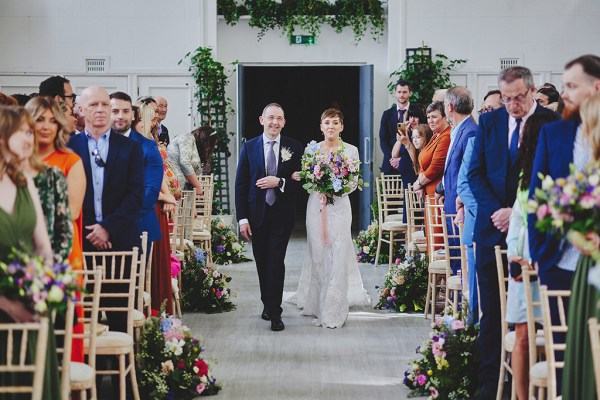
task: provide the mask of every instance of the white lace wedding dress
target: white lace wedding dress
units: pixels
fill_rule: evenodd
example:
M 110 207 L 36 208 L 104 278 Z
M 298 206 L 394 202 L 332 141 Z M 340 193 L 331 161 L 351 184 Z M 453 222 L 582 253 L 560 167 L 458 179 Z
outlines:
M 284 300 L 295 304 L 302 309 L 301 315 L 316 316 L 315 325 L 331 328 L 340 327 L 346 322 L 350 306 L 368 306 L 372 301 L 364 288 L 356 259 L 351 233 L 352 212 L 348 196 L 335 197 L 333 205 L 327 205 L 327 233 L 329 244 L 324 244 L 321 219 L 321 204 L 318 193 L 313 193 L 309 196 L 306 215 L 307 239 L 307 249 L 297 291 L 284 293 Z M 355 159 L 359 158 L 358 148 L 349 144 L 345 144 L 345 154 Z

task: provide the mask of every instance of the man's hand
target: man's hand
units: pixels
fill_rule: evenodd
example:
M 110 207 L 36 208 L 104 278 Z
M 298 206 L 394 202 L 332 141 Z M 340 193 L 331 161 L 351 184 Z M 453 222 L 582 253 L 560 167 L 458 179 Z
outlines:
M 250 241 L 251 239 L 252 234 L 249 222 L 245 224 L 241 224 L 239 228 L 242 235 L 246 240 L 246 241 Z
M 391 158 L 390 161 L 389 160 L 391 166 L 397 169 L 399 165 L 400 158 L 399 157 L 397 158 Z
M 444 195 L 440 194 L 436 192 L 434 196 L 436 204 L 441 205 L 443 205 L 444 199 Z
M 494 212 L 491 217 L 493 223 L 495 227 L 503 233 L 506 233 L 508 230 L 511 212 L 512 212 L 512 208 L 508 207 L 506 208 L 502 208 Z
M 266 189 L 277 188 L 280 180 L 281 179 L 275 176 L 268 176 L 258 180 L 256 183 L 256 186 L 262 189 Z
M 464 208 L 464 204 L 461 199 L 460 196 L 457 196 L 455 200 L 455 206 L 457 210 Z
M 464 207 L 460 207 L 462 208 L 457 209 L 456 217 L 454 219 L 454 223 L 457 227 L 459 224 L 460 223 L 464 223 Z
M 109 240 L 110 236 L 107 230 L 99 224 L 93 224 L 95 225 L 85 226 L 85 228 L 91 231 L 86 237 L 90 242 L 93 246 L 100 250 L 109 250 L 113 247 Z
M 301 179 L 300 173 L 299 171 L 295 171 L 292 175 L 292 179 L 297 180 L 295 181 L 300 181 Z

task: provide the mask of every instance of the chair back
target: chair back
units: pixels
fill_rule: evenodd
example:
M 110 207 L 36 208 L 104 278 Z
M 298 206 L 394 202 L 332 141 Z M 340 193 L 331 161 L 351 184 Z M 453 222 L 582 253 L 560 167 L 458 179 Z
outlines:
M 506 321 L 506 306 L 507 298 L 506 300 L 507 293 L 508 279 L 509 281 L 507 270 L 504 266 L 503 258 L 507 255 L 507 249 L 502 249 L 498 245 L 494 247 L 495 251 L 495 255 L 499 288 L 500 306 L 502 330 L 502 338 L 508 333 L 509 327 Z
M 402 221 L 403 217 L 404 199 L 404 192 L 402 178 L 398 175 L 386 175 L 382 173 L 380 178 L 381 192 L 381 201 L 382 203 L 380 209 L 382 218 L 384 222 L 389 221 Z
M 596 384 L 596 388 L 597 398 L 600 399 L 600 325 L 596 317 L 591 317 L 588 321 L 589 328 L 589 332 L 591 345 L 595 380 Z
M 425 202 L 426 219 L 425 220 L 427 227 L 428 254 L 430 262 L 434 261 L 435 259 L 446 258 L 449 263 L 447 251 L 443 258 L 441 255 L 441 251 L 445 252 L 448 245 L 447 242 L 447 230 L 443 213 L 443 204 L 436 204 L 435 199 L 432 197 L 427 196 Z M 438 255 L 434 254 L 439 251 Z
M 208 175 L 202 175 L 198 176 L 202 189 L 202 194 L 197 196 L 195 204 L 196 210 L 196 216 L 197 220 L 194 226 L 196 230 L 198 229 L 208 231 L 210 232 L 211 226 L 211 218 L 213 205 L 214 179 L 213 174 Z
M 45 372 L 47 348 L 48 342 L 49 322 L 47 318 L 41 318 L 39 322 L 31 323 L 4 323 L 0 324 L 0 341 L 3 351 L 0 351 L 0 374 L 7 374 L 11 373 L 20 374 L 32 374 L 33 378 L 31 386 L 22 386 L 17 384 L 12 386 L 6 384 L 0 385 L 0 393 L 31 393 L 31 400 L 41 400 L 43 393 L 43 386 Z M 29 350 L 29 341 L 36 341 L 34 355 Z
M 194 189 L 190 191 L 183 189 L 181 199 L 180 199 L 173 215 L 173 220 L 174 222 L 172 236 L 172 248 L 171 252 L 174 254 L 180 254 L 182 256 L 186 248 L 187 243 L 192 244 L 193 236 L 193 224 L 196 212 L 195 208 L 196 202 L 196 190 Z
M 135 300 L 136 279 L 138 275 L 139 265 L 138 247 L 134 247 L 132 251 L 92 252 L 84 252 L 84 269 L 93 271 L 102 270 L 102 290 L 100 294 L 99 310 L 103 312 L 118 313 L 126 313 L 127 326 L 126 333 L 133 337 L 133 312 Z
M 522 275 L 526 306 L 529 353 L 530 366 L 535 364 L 539 360 L 538 347 L 538 343 L 544 343 L 544 334 L 542 330 L 537 329 L 536 323 L 542 325 L 543 323 L 541 312 L 540 311 L 536 317 L 535 309 L 537 308 L 541 311 L 541 303 L 539 299 L 534 299 L 533 297 L 532 286 L 536 287 L 538 294 L 540 286 L 538 277 L 538 272 L 528 266 L 524 266 L 522 269 Z
M 461 272 L 462 281 L 463 295 L 468 299 L 470 291 L 469 282 L 469 271 L 467 253 L 467 248 L 462 239 L 464 228 L 463 222 L 458 222 L 459 238 L 459 244 Z
M 144 304 L 143 295 L 148 286 L 146 281 L 150 279 L 147 277 L 148 267 L 150 263 L 148 251 L 148 233 L 144 231 L 140 236 L 141 242 L 141 248 L 139 264 L 137 281 L 136 290 L 136 301 L 135 308 L 139 311 L 143 313 L 144 309 Z
M 555 399 L 557 396 L 557 378 L 556 370 L 559 368 L 564 368 L 564 361 L 557 361 L 556 352 L 560 352 L 564 353 L 566 349 L 566 342 L 564 342 L 568 328 L 566 314 L 565 301 L 569 299 L 571 294 L 571 290 L 550 290 L 544 285 L 540 285 L 540 293 L 544 326 L 545 348 L 546 361 L 548 370 L 547 375 L 547 383 L 548 399 Z M 552 321 L 550 309 L 550 299 L 555 299 L 558 311 L 558 321 Z M 555 333 L 559 337 L 563 337 L 562 341 L 555 341 Z
M 87 291 L 86 293 L 80 293 L 80 299 L 76 300 L 74 305 L 82 307 L 83 311 L 83 316 L 77 321 L 83 323 L 86 328 L 83 333 L 73 333 L 73 338 L 83 339 L 86 345 L 88 359 L 86 363 L 95 370 L 96 358 L 96 340 L 98 328 L 98 324 L 100 309 L 99 307 L 102 283 L 103 267 L 99 266 L 94 270 L 84 270 L 72 271 L 78 276 L 82 278 L 83 284 Z
M 416 192 L 409 189 L 405 189 L 406 210 L 407 222 L 407 242 L 412 244 L 416 248 L 415 239 L 416 241 L 415 232 L 419 231 L 423 231 L 425 222 L 425 217 L 423 203 L 421 199 Z
M 74 318 L 74 302 L 70 300 L 67 300 L 67 308 L 63 320 L 59 325 L 65 324 L 59 327 L 57 323 L 57 312 L 53 311 L 51 315 L 54 326 L 54 332 L 56 339 L 56 350 L 59 362 L 58 363 L 61 374 L 61 394 L 64 399 L 68 399 L 70 392 L 70 368 L 72 349 L 73 330 Z

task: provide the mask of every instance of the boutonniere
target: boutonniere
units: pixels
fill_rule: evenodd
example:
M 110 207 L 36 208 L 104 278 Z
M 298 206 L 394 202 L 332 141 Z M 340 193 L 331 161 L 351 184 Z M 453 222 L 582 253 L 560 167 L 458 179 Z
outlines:
M 290 160 L 293 154 L 290 150 L 289 148 L 282 148 L 281 150 L 281 154 L 282 162 L 284 162 Z

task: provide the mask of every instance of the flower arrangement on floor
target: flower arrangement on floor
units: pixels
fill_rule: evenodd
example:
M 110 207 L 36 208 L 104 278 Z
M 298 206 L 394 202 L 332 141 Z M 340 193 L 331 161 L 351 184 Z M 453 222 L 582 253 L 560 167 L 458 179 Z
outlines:
M 367 187 L 368 183 L 363 182 L 360 169 L 360 160 L 355 160 L 349 157 L 344 154 L 345 146 L 343 142 L 336 152 L 329 152 L 325 153 L 321 152 L 319 144 L 313 140 L 308 145 L 310 150 L 302 156 L 300 176 L 305 182 L 302 187 L 310 194 L 317 192 L 326 197 L 326 204 L 334 204 L 334 197 L 339 197 L 350 192 L 355 188 L 362 190 L 363 187 Z
M 141 399 L 191 399 L 199 396 L 214 395 L 220 391 L 221 387 L 211 375 L 208 363 L 204 359 L 201 354 L 204 350 L 199 340 L 193 337 L 188 327 L 182 324 L 181 320 L 165 314 L 163 308 L 161 316 L 148 318 L 144 324 L 141 335 L 141 350 L 138 355 Z
M 410 362 L 410 368 L 405 371 L 404 384 L 411 389 L 411 396 L 418 396 L 429 395 L 429 399 L 468 399 L 474 397 L 477 387 L 477 370 L 479 362 L 478 340 L 479 326 L 471 324 L 467 325 L 460 319 L 449 316 L 437 317 L 433 326 L 433 332 L 430 334 L 431 338 L 418 347 L 416 351 L 421 357 Z
M 216 264 L 225 265 L 250 261 L 252 260 L 243 255 L 245 242 L 239 240 L 232 225 L 226 225 L 221 217 L 211 220 L 212 248 L 212 255 L 213 259 Z
M 182 292 L 181 296 L 182 308 L 186 311 L 197 311 L 211 313 L 218 313 L 230 311 L 236 308 L 231 300 L 231 290 L 228 285 L 232 278 L 220 272 L 219 272 L 215 264 L 207 264 L 205 253 L 199 248 L 192 248 L 188 246 L 184 258 L 183 267 L 181 272 L 182 282 Z
M 367 230 L 360 231 L 356 239 L 353 240 L 357 250 L 356 257 L 357 261 L 361 263 L 368 263 L 375 264 L 377 246 L 379 230 L 378 222 L 374 221 L 368 226 Z M 389 260 L 389 244 L 382 241 L 379 258 L 379 264 L 387 264 Z M 398 245 L 394 250 L 393 257 L 396 259 L 401 257 L 404 249 Z M 384 234 L 385 237 L 389 238 L 389 234 Z
M 0 295 L 12 301 L 20 301 L 28 311 L 43 314 L 53 310 L 63 314 L 66 310 L 67 300 L 75 300 L 77 291 L 83 290 L 77 284 L 76 279 L 68 264 L 45 264 L 42 258 L 30 256 L 13 248 L 11 254 L 6 258 L 8 262 L 0 262 Z
M 374 308 L 379 309 L 385 309 L 390 311 L 403 312 L 411 312 L 422 311 L 425 305 L 427 289 L 428 269 L 428 260 L 425 254 L 418 254 L 414 256 L 408 256 L 396 259 L 395 264 L 391 265 L 389 270 L 385 277 L 385 283 L 383 287 L 376 287 L 379 292 L 379 301 Z

